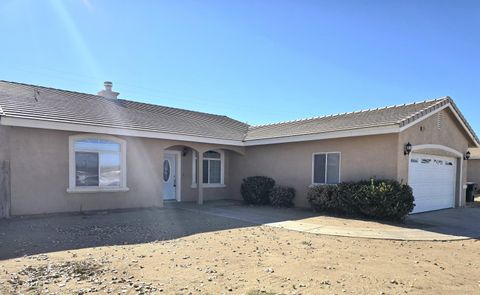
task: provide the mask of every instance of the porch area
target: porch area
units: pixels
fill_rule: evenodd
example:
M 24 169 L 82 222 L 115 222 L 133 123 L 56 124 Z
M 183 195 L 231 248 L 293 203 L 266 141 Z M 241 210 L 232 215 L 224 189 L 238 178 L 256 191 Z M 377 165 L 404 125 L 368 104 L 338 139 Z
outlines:
M 231 184 L 231 169 L 230 160 L 233 154 L 243 156 L 244 152 L 243 148 L 239 147 L 220 146 L 190 143 L 192 144 L 178 144 L 172 145 L 164 149 L 163 154 L 162 176 L 163 184 L 163 200 L 166 204 L 174 202 L 193 202 L 200 205 L 206 201 L 221 200 L 230 195 L 232 189 L 240 189 Z

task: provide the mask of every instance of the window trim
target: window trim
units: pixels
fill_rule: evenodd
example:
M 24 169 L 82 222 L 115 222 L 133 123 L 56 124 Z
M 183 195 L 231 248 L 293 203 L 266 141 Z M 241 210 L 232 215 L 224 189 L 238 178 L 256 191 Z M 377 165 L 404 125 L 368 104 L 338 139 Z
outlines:
M 311 181 L 312 185 L 330 185 L 326 182 L 328 173 L 327 171 L 328 163 L 328 155 L 331 154 L 338 154 L 339 156 L 339 166 L 338 179 L 339 179 L 338 183 L 342 182 L 341 178 L 342 162 L 342 153 L 340 152 L 317 152 L 312 154 L 312 168 Z M 316 155 L 325 155 L 325 182 L 323 183 L 316 183 L 314 180 L 315 159 L 315 158 Z
M 85 193 L 108 192 L 124 192 L 129 191 L 127 184 L 126 152 L 126 141 L 122 139 L 112 136 L 108 135 L 92 134 L 82 134 L 80 135 L 73 135 L 69 136 L 69 186 L 67 189 L 67 193 Z M 87 186 L 79 187 L 76 186 L 76 177 L 75 146 L 75 141 L 84 139 L 89 139 L 106 140 L 114 142 L 120 144 L 121 162 L 121 169 L 120 186 L 116 187 Z
M 196 188 L 197 186 L 197 152 L 194 150 L 192 150 L 192 181 L 191 186 L 192 188 Z
M 220 183 L 204 183 L 203 182 L 202 187 L 207 188 L 221 188 L 226 187 L 224 180 L 225 162 L 225 152 L 222 150 L 209 149 L 203 153 L 210 151 L 214 151 L 220 154 Z M 197 188 L 197 178 L 198 180 L 197 174 L 197 164 L 198 160 L 197 151 L 192 151 L 192 181 L 191 188 Z M 203 160 L 207 159 L 207 160 L 212 158 L 208 158 L 202 157 Z M 212 159 L 215 160 L 219 160 L 217 159 Z M 201 172 L 199 171 L 198 171 L 199 174 Z

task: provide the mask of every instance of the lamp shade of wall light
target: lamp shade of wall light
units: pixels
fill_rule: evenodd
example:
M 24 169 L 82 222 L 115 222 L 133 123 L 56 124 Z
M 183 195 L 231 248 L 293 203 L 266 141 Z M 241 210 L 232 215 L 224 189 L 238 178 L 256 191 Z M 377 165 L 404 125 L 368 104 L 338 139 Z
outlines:
M 412 149 L 412 145 L 409 141 L 404 147 L 404 155 L 407 155 L 411 153 Z

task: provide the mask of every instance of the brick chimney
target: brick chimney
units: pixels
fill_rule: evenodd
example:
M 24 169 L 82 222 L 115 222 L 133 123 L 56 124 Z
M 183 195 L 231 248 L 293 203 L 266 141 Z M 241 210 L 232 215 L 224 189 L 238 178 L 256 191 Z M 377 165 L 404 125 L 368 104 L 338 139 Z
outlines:
M 119 92 L 116 92 L 112 91 L 112 87 L 113 83 L 109 81 L 105 81 L 104 84 L 105 89 L 99 92 L 98 93 L 99 96 L 110 99 L 117 99 Z

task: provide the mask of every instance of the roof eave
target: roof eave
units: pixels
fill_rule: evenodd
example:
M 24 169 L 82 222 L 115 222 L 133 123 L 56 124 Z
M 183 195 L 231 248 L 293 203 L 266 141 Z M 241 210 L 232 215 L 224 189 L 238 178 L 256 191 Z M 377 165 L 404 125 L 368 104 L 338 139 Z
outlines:
M 253 139 L 249 139 L 245 140 L 245 146 L 265 145 L 274 144 L 288 143 L 310 141 L 329 139 L 352 137 L 374 135 L 389 134 L 394 133 L 398 133 L 401 131 L 397 123 L 379 126 L 335 131 L 299 135 L 285 136 L 269 138 Z
M 169 140 L 217 144 L 221 145 L 242 146 L 244 145 L 241 140 L 216 138 L 197 135 L 170 133 L 122 127 L 96 125 L 92 124 L 84 124 L 43 119 L 27 118 L 25 117 L 3 116 L 0 125 L 9 126 L 55 130 L 70 131 L 92 133 L 99 133 L 113 135 L 128 136 L 150 138 Z

